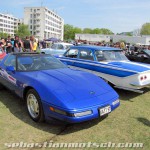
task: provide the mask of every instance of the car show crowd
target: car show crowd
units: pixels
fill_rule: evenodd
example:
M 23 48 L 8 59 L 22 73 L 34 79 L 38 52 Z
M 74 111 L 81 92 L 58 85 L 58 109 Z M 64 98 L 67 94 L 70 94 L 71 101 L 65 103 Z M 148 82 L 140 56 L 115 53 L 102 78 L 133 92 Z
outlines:
M 44 39 L 41 41 L 40 41 L 32 35 L 31 37 L 27 36 L 25 37 L 27 38 L 23 39 L 18 36 L 14 36 L 16 37 L 12 38 L 9 36 L 6 38 L 0 38 L 0 49 L 7 53 L 16 52 L 36 52 L 41 49 L 48 48 L 50 48 L 50 44 L 51 46 L 54 42 L 49 43 L 46 39 Z M 150 45 L 144 45 L 134 44 L 122 42 L 115 42 L 117 43 L 109 42 L 89 42 L 85 40 L 76 40 L 71 42 L 65 41 L 64 42 L 73 44 L 74 45 L 92 45 L 108 47 L 120 48 L 121 49 L 127 54 L 135 54 L 138 50 L 142 50 L 146 49 L 150 50 Z M 59 42 L 61 41 L 56 41 Z
M 44 40 L 40 42 L 39 43 L 38 39 L 33 36 L 27 36 L 25 37 L 27 38 L 23 39 L 18 36 L 14 36 L 16 37 L 12 38 L 9 36 L 6 38 L 1 38 L 0 41 L 0 49 L 6 52 L 6 53 L 17 52 L 35 52 L 40 48 L 46 48 L 46 44 L 45 40 Z

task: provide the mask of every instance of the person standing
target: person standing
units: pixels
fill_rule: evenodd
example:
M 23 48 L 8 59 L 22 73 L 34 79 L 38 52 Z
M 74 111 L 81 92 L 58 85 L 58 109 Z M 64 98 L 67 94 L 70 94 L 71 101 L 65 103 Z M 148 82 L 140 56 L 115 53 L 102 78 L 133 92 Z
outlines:
M 12 48 L 12 52 L 14 52 L 14 38 L 11 38 Z
M 23 45 L 24 47 L 24 51 L 27 52 L 31 52 L 31 43 L 29 38 L 28 35 L 24 41 Z
M 37 48 L 37 43 L 33 35 L 32 37 L 31 35 L 30 40 L 31 46 L 31 50 L 32 52 L 36 52 Z
M 1 46 L 4 52 L 5 50 L 6 52 L 6 40 L 3 38 L 1 38 Z
M 6 42 L 6 52 L 7 54 L 12 52 L 12 43 L 9 35 Z
M 17 52 L 18 54 L 19 50 L 19 37 L 17 36 L 15 36 L 14 45 L 14 52 Z
M 22 40 L 23 39 L 19 38 L 19 44 L 18 42 L 19 52 L 22 52 L 23 44 Z

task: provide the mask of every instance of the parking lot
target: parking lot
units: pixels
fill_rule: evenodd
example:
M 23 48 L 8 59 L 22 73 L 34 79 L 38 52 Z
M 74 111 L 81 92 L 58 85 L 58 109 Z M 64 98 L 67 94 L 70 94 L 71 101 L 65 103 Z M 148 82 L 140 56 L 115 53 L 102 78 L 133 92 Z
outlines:
M 149 115 L 150 101 L 149 99 L 150 95 L 150 88 L 147 88 L 145 94 L 139 94 L 127 91 L 117 90 L 120 96 L 121 106 L 113 112 L 106 118 L 102 120 L 98 120 L 98 119 L 78 124 L 67 125 L 57 121 L 52 120 L 48 122 L 42 123 L 36 123 L 31 120 L 28 115 L 26 111 L 25 104 L 19 98 L 8 91 L 4 89 L 0 91 L 0 129 L 1 141 L 0 145 L 1 149 L 7 149 L 7 147 L 3 144 L 8 143 L 17 143 L 21 142 L 34 143 L 40 143 L 52 141 L 57 143 L 62 142 L 70 143 L 74 142 L 78 142 L 82 143 L 88 142 L 107 143 L 105 142 L 122 143 L 144 143 L 144 149 L 148 149 L 150 146 L 149 139 L 150 141 L 150 113 Z M 21 148 L 24 149 L 31 149 L 29 148 Z M 18 149 L 17 147 L 12 149 Z

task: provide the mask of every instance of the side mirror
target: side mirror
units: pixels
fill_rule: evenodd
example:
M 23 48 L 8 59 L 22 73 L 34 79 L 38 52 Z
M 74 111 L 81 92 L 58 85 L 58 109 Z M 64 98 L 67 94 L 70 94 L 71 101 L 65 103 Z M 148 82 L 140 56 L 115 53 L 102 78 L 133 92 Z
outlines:
M 7 66 L 6 69 L 6 71 L 11 72 L 15 72 L 15 70 L 14 66 Z

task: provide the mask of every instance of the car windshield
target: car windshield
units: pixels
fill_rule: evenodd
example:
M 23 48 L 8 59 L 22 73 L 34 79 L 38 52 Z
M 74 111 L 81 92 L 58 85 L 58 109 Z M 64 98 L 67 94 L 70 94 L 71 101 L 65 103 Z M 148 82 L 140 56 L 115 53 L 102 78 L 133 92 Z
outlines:
M 144 52 L 150 56 L 150 50 L 143 50 Z
M 126 56 L 124 55 L 123 51 L 117 50 L 108 50 L 110 51 L 106 50 L 102 50 L 102 52 L 100 49 L 99 51 L 95 51 L 96 56 L 98 61 L 121 61 L 128 60 Z
M 67 51 L 72 45 L 64 45 L 64 47 Z
M 57 59 L 54 57 L 50 55 L 29 55 L 31 56 L 27 55 L 22 55 L 17 57 L 17 70 L 20 71 L 33 71 L 48 70 L 55 69 L 66 68 L 67 66 L 65 65 Z

